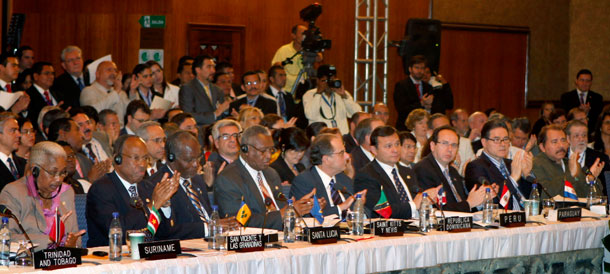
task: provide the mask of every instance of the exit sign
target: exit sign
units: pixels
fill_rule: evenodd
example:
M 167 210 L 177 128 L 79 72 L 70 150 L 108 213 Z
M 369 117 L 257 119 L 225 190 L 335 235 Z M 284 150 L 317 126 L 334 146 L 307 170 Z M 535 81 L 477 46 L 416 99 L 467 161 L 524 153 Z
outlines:
M 145 15 L 140 18 L 138 22 L 139 22 L 143 29 L 144 28 L 165 28 L 166 21 L 166 17 L 162 15 Z

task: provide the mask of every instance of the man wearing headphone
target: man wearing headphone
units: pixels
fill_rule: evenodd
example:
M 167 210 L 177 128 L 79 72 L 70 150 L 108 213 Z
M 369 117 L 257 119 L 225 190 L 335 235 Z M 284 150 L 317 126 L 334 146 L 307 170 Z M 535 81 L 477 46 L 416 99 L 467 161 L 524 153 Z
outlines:
M 168 179 L 166 174 L 154 188 L 148 189 L 140 185 L 146 172 L 148 157 L 148 151 L 146 145 L 142 139 L 134 135 L 122 135 L 116 141 L 114 145 L 115 154 L 113 158 L 114 171 L 106 174 L 95 182 L 91 187 L 87 196 L 86 214 L 89 236 L 88 247 L 108 245 L 108 234 L 113 212 L 118 212 L 124 238 L 127 230 L 136 230 L 146 228 L 148 214 L 151 207 L 162 208 L 176 191 L 178 187 L 177 179 Z M 163 238 L 168 232 L 168 220 L 161 220 L 160 226 L 154 237 Z
M 251 210 L 252 214 L 247 224 L 250 227 L 265 227 L 279 230 L 283 228 L 283 217 L 287 204 L 285 195 L 281 191 L 281 179 L 275 170 L 269 167 L 271 156 L 275 151 L 273 140 L 268 129 L 259 125 L 255 125 L 248 128 L 244 131 L 241 138 L 240 155 L 238 159 L 227 166 L 217 177 L 215 181 L 214 199 L 219 206 L 219 212 L 221 216 L 236 216 L 243 200 Z M 293 203 L 296 210 L 300 215 L 308 213 L 313 205 L 313 196 L 316 190 L 312 191 Z

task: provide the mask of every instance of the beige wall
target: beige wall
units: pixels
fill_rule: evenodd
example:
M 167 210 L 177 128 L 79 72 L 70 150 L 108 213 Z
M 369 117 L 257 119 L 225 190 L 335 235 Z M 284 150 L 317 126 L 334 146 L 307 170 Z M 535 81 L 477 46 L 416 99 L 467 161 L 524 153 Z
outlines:
M 527 100 L 558 100 L 561 93 L 567 91 L 571 86 L 568 72 L 572 73 L 572 65 L 569 56 L 571 52 L 570 42 L 570 34 L 574 28 L 571 28 L 568 19 L 571 15 L 569 0 L 532 0 L 528 1 L 514 0 L 462 0 L 458 1 L 450 0 L 433 0 L 433 18 L 446 22 L 451 22 L 530 27 L 528 94 Z M 598 2 L 594 0 L 588 1 L 574 1 L 577 2 Z M 596 8 L 586 8 L 587 12 Z M 600 8 L 595 12 L 602 13 Z M 610 7 L 610 3 L 604 5 Z M 588 41 L 582 43 L 588 45 Z

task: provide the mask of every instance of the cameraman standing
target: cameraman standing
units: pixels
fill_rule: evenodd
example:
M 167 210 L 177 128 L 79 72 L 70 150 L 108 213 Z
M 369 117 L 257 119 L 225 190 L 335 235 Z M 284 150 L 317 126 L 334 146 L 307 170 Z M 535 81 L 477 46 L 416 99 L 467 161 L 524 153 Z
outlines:
M 304 108 L 305 116 L 309 120 L 309 124 L 316 122 L 322 122 L 326 123 L 328 127 L 338 128 L 343 135 L 349 133 L 348 119 L 355 113 L 361 111 L 360 105 L 355 102 L 350 94 L 344 90 L 342 83 L 336 78 L 337 73 L 335 67 L 331 65 L 324 64 L 319 67 L 317 71 L 318 80 L 317 87 L 306 92 L 302 100 Z

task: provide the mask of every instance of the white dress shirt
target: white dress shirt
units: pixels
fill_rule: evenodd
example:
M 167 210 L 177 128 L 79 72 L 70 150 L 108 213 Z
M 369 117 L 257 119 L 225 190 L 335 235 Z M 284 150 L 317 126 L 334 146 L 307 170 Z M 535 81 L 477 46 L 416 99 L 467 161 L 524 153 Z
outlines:
M 398 194 L 398 188 L 397 184 L 401 184 L 405 190 L 407 195 L 409 199 L 409 206 L 410 204 L 412 218 L 418 218 L 418 211 L 408 187 L 404 180 L 400 175 L 400 173 L 398 173 L 398 168 L 396 165 L 391 166 L 381 162 L 382 161 L 376 160 L 377 162 L 382 168 L 390 180 L 390 181 L 394 183 L 395 190 L 396 190 Z M 392 169 L 396 169 L 397 174 L 398 174 L 399 182 L 394 181 L 394 177 L 392 174 Z
M 258 173 L 261 172 L 261 177 L 265 188 L 269 194 L 271 199 L 278 210 L 280 209 L 275 199 L 275 197 L 273 197 L 273 193 L 270 188 L 262 171 L 260 171 L 253 169 L 240 155 L 239 159 L 246 169 L 252 178 L 264 202 L 264 196 L 262 191 L 258 182 Z
M 331 179 L 333 179 L 336 185 L 337 181 L 337 180 L 335 176 L 330 177 L 329 175 L 328 175 L 317 166 L 315 166 L 315 168 L 319 175 L 321 179 L 325 189 L 328 199 L 327 203 L 329 207 L 337 206 L 339 205 L 334 205 L 332 198 L 330 183 Z M 345 198 L 341 191 L 338 191 L 339 194 L 342 201 L 345 201 Z M 337 210 L 338 216 L 341 216 L 341 211 L 339 207 L 337 207 Z

